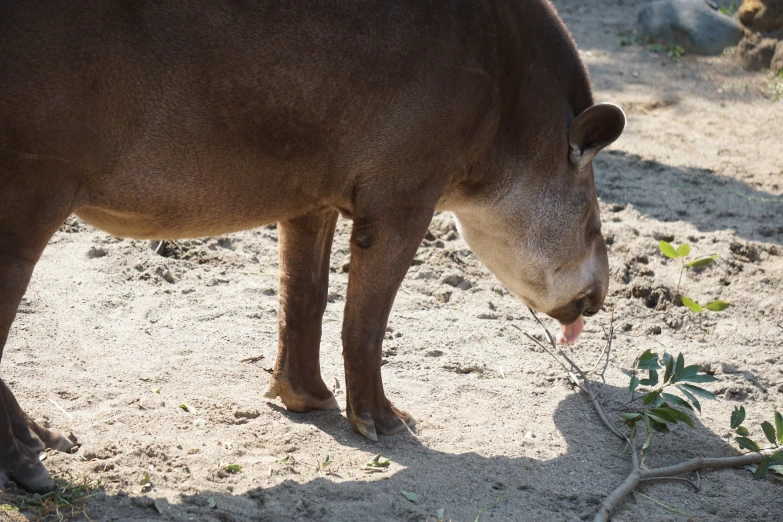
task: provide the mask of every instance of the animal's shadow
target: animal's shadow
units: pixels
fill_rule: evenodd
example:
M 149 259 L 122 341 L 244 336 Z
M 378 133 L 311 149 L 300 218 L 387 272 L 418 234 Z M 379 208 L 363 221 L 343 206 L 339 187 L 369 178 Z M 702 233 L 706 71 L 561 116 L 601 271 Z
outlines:
M 475 453 L 452 454 L 428 448 L 412 435 L 384 436 L 377 444 L 369 442 L 350 431 L 344 417 L 331 411 L 302 415 L 283 411 L 292 423 L 309 423 L 331 436 L 339 446 L 380 452 L 393 458 L 394 468 L 383 480 L 368 481 L 351 478 L 345 469 L 304 483 L 289 479 L 269 488 L 260 487 L 233 494 L 206 490 L 182 497 L 182 502 L 169 505 L 168 515 L 175 520 L 222 521 L 300 521 L 435 520 L 437 511 L 443 507 L 445 517 L 455 521 L 474 521 L 482 507 L 495 505 L 481 513 L 480 520 L 529 521 L 574 521 L 591 519 L 600 501 L 622 481 L 629 471 L 628 458 L 620 443 L 602 426 L 584 394 L 571 392 L 556 408 L 553 421 L 567 443 L 558 457 L 549 460 L 530 457 L 487 456 Z M 657 482 L 639 488 L 648 496 L 664 500 L 682 513 L 714 520 L 776 520 L 776 506 L 768 500 L 780 494 L 780 480 L 774 479 L 754 483 L 750 473 L 739 469 L 701 473 L 702 492 L 697 493 L 682 483 Z M 738 453 L 719 436 L 697 421 L 694 430 L 679 425 L 669 434 L 655 437 L 653 450 L 644 463 L 650 466 L 670 465 L 695 456 L 730 456 Z M 668 521 L 680 518 L 646 498 L 630 496 L 612 520 Z M 136 508 L 128 498 L 109 495 L 92 501 L 89 513 L 123 513 L 122 520 L 149 520 L 159 518 L 154 508 Z M 526 438 L 521 433 L 493 433 L 485 436 L 518 445 L 528 456 L 551 442 Z M 626 389 L 600 385 L 601 397 L 627 398 Z M 418 504 L 405 499 L 401 491 L 415 492 L 419 497 Z M 298 465 L 278 466 L 294 477 Z
M 671 166 L 621 151 L 612 150 L 598 156 L 595 160 L 596 172 L 596 188 L 600 199 L 609 205 L 609 211 L 601 217 L 605 220 L 612 220 L 612 212 L 621 212 L 630 204 L 642 214 L 662 222 L 687 221 L 703 232 L 728 229 L 734 230 L 741 238 L 780 245 L 783 241 L 783 196 L 755 189 L 746 183 L 729 177 L 725 177 L 706 169 L 688 168 Z

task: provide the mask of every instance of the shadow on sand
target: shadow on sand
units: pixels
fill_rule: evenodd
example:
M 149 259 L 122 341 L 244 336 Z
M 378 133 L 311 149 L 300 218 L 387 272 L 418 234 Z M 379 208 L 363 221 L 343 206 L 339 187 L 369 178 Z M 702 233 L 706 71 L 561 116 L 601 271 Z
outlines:
M 755 189 L 747 183 L 704 169 L 675 167 L 613 149 L 596 158 L 596 187 L 601 200 L 610 205 L 610 212 L 601 217 L 605 220 L 611 219 L 611 212 L 618 212 L 630 205 L 644 215 L 662 222 L 684 221 L 693 224 L 699 231 L 734 230 L 738 236 L 744 239 L 776 244 L 783 243 L 783 196 Z
M 329 435 L 340 446 L 380 452 L 393 458 L 395 469 L 381 481 L 351 480 L 344 469 L 301 484 L 294 479 L 301 464 L 275 465 L 276 472 L 293 477 L 269 488 L 259 487 L 235 494 L 206 490 L 184 496 L 160 515 L 151 504 L 144 508 L 127 496 L 102 494 L 91 500 L 88 512 L 92 520 L 114 520 L 281 521 L 293 520 L 302 521 L 434 521 L 436 512 L 443 507 L 447 520 L 474 521 L 481 508 L 497 504 L 481 513 L 480 521 L 574 521 L 591 519 L 599 503 L 628 473 L 628 463 L 620 444 L 603 427 L 583 394 L 571 393 L 554 410 L 554 422 L 568 444 L 561 456 L 550 460 L 525 457 L 486 456 L 475 453 L 450 454 L 428 448 L 412 435 L 385 437 L 373 444 L 350 431 L 344 417 L 334 412 L 296 414 L 280 409 L 292 423 L 307 423 Z M 755 482 L 746 470 L 725 470 L 702 473 L 702 492 L 696 493 L 682 484 L 659 482 L 643 486 L 640 491 L 700 520 L 775 520 L 777 504 L 768 500 L 781 493 L 778 479 Z M 695 431 L 678 425 L 670 434 L 654 439 L 654 450 L 646 460 L 648 466 L 668 465 L 697 456 L 726 456 L 738 454 L 720 437 L 697 421 Z M 632 519 L 620 509 L 613 521 L 633 520 L 642 512 L 647 521 L 685 520 L 642 496 L 627 498 L 625 508 L 633 513 Z M 545 445 L 546 441 L 526 440 L 520 433 L 486 433 L 487 438 L 509 438 L 520 445 Z M 599 386 L 602 398 L 625 398 L 625 390 L 610 386 Z M 421 500 L 416 504 L 404 499 L 402 490 L 416 492 Z M 213 498 L 216 508 L 209 507 Z

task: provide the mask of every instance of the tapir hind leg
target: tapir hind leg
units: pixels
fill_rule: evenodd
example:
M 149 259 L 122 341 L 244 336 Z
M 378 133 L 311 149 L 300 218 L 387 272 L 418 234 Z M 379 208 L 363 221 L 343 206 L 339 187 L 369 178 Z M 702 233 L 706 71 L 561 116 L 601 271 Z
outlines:
M 0 358 L 19 304 L 27 287 L 35 265 L 49 239 L 71 212 L 75 203 L 77 190 L 75 185 L 56 175 L 36 173 L 30 169 L 37 160 L 17 157 L 22 162 L 11 165 L 0 160 Z M 0 380 L 0 484 L 7 478 L 13 479 L 21 486 L 33 491 L 44 492 L 54 488 L 47 472 L 37 454 L 45 447 L 68 451 L 74 444 L 66 438 L 35 423 L 22 410 L 7 385 Z
M 322 329 L 322 318 L 327 302 L 330 254 L 337 216 L 336 211 L 329 210 L 312 213 L 278 224 L 280 256 L 280 297 L 278 319 L 279 334 L 278 351 L 274 372 L 264 397 L 273 398 L 279 396 L 289 410 L 300 412 L 338 408 L 337 402 L 322 380 L 320 372 L 319 354 Z

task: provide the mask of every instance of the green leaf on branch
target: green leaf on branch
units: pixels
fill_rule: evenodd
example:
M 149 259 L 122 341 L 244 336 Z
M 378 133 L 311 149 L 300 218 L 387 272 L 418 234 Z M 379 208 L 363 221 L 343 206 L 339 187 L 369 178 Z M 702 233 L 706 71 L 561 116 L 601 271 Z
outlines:
M 646 386 L 650 386 L 652 387 L 657 385 L 659 381 L 658 372 L 650 370 L 648 373 L 648 378 L 639 381 L 640 384 Z
M 779 443 L 783 444 L 783 415 L 779 412 L 775 412 L 775 419 L 777 438 Z
M 637 376 L 633 375 L 630 380 L 629 389 L 629 390 L 632 394 L 634 391 L 638 386 L 640 382 L 639 378 Z
M 670 423 L 676 423 L 678 422 L 675 417 L 671 415 L 669 409 L 661 407 L 655 407 L 657 408 L 652 408 L 648 411 L 648 415 L 652 418 L 650 419 L 667 424 Z
M 767 439 L 771 444 L 776 445 L 777 443 L 775 429 L 771 423 L 765 420 L 761 425 L 763 431 Z
M 635 430 L 635 426 L 638 421 L 641 420 L 641 414 L 636 412 L 623 412 L 619 415 L 624 419 L 624 424 L 633 429 L 631 430 Z
M 660 398 L 661 391 L 660 390 L 658 391 L 652 392 L 646 395 L 644 399 L 643 400 L 642 404 L 646 406 L 652 404 L 656 403 Z
M 666 353 L 663 356 L 663 362 L 665 366 L 665 372 L 663 382 L 668 383 L 673 373 L 674 367 L 674 358 L 670 354 Z
M 670 413 L 670 409 L 661 407 L 657 408 L 652 408 L 649 412 L 652 419 L 660 422 L 667 423 L 676 423 L 679 421 Z
M 692 418 L 687 414 L 671 407 L 667 407 L 666 410 L 668 411 L 669 415 L 673 417 L 676 421 L 684 423 L 693 429 L 695 427 Z
M 642 447 L 642 452 L 646 452 L 649 448 L 652 440 L 653 432 L 650 425 L 650 428 L 648 428 L 648 434 L 644 443 Z
M 681 389 L 686 389 L 690 392 L 701 397 L 712 400 L 715 400 L 715 397 L 713 393 L 700 387 L 688 384 L 682 384 L 677 386 Z
M 683 381 L 695 383 L 704 383 L 713 382 L 717 380 L 717 378 L 711 375 L 704 373 L 702 373 L 692 377 L 685 379 L 680 379 Z
M 673 376 L 672 381 L 676 381 L 680 373 L 684 367 L 684 358 L 681 352 L 677 357 Z
M 711 375 L 701 372 L 701 366 L 697 365 L 691 365 L 682 369 L 675 382 L 683 381 L 685 382 L 700 383 L 713 382 L 717 380 L 717 378 Z
M 681 296 L 682 303 L 689 309 L 694 313 L 698 313 L 702 311 L 704 307 L 698 303 L 685 296 Z
M 677 387 L 686 397 L 695 406 L 697 410 L 701 413 L 701 407 L 699 402 L 695 397 L 695 396 L 688 391 L 684 389 L 680 386 L 678 385 Z
M 746 427 L 742 426 L 740 426 L 736 428 L 735 433 L 742 436 L 747 436 L 749 435 L 749 431 Z
M 647 361 L 639 361 L 638 368 L 642 370 L 655 371 L 661 368 L 656 360 L 649 360 Z
M 650 350 L 648 349 L 639 356 L 637 368 L 645 370 L 656 370 L 660 369 L 660 365 L 658 363 L 658 355 Z
M 769 470 L 773 472 L 778 474 L 783 475 L 783 451 L 778 453 L 774 454 L 769 457 Z
M 676 259 L 681 257 L 671 244 L 661 239 L 659 243 L 659 248 L 662 253 L 666 256 L 672 259 Z
M 716 300 L 705 305 L 706 308 L 711 311 L 718 312 L 722 311 L 726 309 L 730 306 L 729 302 L 721 300 Z
M 686 380 L 691 377 L 696 376 L 699 372 L 701 368 L 699 365 L 689 365 L 679 370 L 676 375 L 676 379 L 672 382 L 675 382 L 681 380 Z
M 700 258 L 690 262 L 686 263 L 685 267 L 692 267 L 696 268 L 705 267 L 709 265 L 719 257 L 718 255 L 708 256 L 709 257 Z
M 691 250 L 690 246 L 686 244 L 683 244 L 678 247 L 675 250 L 679 257 L 685 257 L 689 255 Z
M 746 437 L 736 437 L 734 442 L 737 442 L 740 447 L 754 452 L 759 452 L 760 448 L 757 443 L 750 439 Z
M 754 472 L 754 479 L 758 480 L 764 477 L 767 473 L 770 463 L 768 457 L 764 456 Z
M 662 419 L 667 423 L 677 423 L 682 422 L 694 428 L 693 420 L 686 414 L 673 408 L 666 406 L 661 406 L 650 410 L 650 416 L 655 420 L 659 420 L 655 417 Z
M 746 412 L 743 406 L 735 406 L 735 407 L 731 415 L 731 428 L 733 429 L 739 427 L 745 419 Z
M 672 404 L 693 410 L 693 407 L 688 402 L 677 396 L 672 394 L 666 393 L 662 393 L 663 398 L 668 402 L 672 403 Z
M 664 423 L 660 423 L 652 419 L 651 424 L 653 430 L 663 433 L 668 433 L 669 431 L 668 426 Z

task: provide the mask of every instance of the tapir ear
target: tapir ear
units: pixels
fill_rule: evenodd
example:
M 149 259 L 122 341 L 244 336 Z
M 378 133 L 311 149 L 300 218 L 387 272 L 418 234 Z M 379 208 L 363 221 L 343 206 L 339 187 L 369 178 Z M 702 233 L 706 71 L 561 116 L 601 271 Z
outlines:
M 600 103 L 590 107 L 577 116 L 573 122 L 568 135 L 570 149 L 569 154 L 569 160 L 574 166 L 581 168 L 588 164 L 599 151 L 613 142 L 620 136 L 624 128 L 626 120 L 624 112 L 617 105 L 610 103 Z

